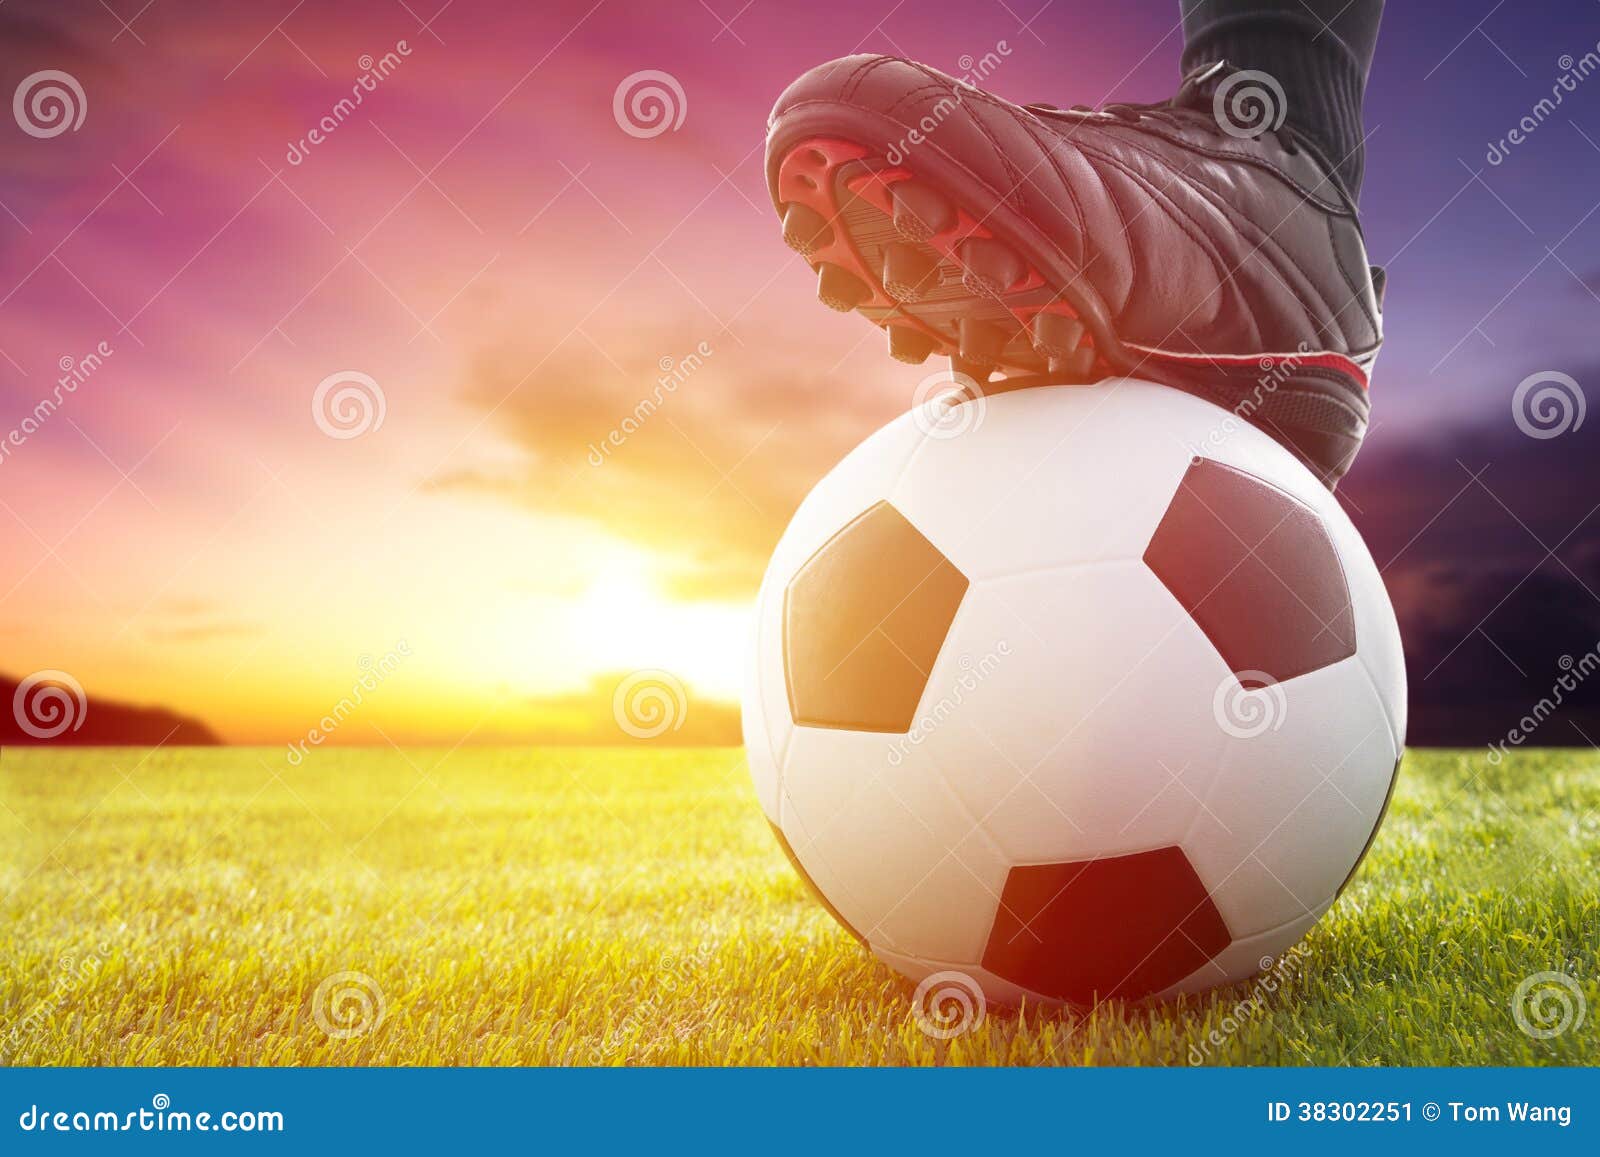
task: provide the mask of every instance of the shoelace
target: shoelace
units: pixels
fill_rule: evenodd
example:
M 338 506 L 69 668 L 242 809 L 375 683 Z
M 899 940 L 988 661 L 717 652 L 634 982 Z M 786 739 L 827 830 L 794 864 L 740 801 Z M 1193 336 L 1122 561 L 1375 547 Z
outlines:
M 1144 118 L 1171 124 L 1197 126 L 1214 133 L 1224 132 L 1213 110 L 1213 95 L 1219 82 L 1238 70 L 1223 60 L 1197 67 L 1186 76 L 1174 96 L 1165 101 L 1148 103 L 1109 102 L 1097 110 L 1091 106 L 1078 104 L 1065 111 L 1049 103 L 1034 103 L 1024 106 L 1030 110 L 1057 113 L 1093 114 L 1097 111 L 1122 123 L 1135 126 Z M 1287 123 L 1268 130 L 1285 150 L 1292 154 L 1299 151 L 1298 141 Z

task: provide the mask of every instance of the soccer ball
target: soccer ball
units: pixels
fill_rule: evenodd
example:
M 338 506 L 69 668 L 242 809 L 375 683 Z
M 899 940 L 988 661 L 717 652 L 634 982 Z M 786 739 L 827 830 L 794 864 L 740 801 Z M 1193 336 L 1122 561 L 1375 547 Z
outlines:
M 759 802 L 791 861 L 837 919 L 881 959 L 915 981 L 957 970 L 990 1001 L 1089 1002 L 1196 991 L 1248 977 L 1282 958 L 1339 896 L 1377 832 L 1397 774 L 1405 727 L 1405 679 L 1399 631 L 1376 565 L 1338 502 L 1290 452 L 1240 418 L 1172 388 L 1123 379 L 1093 387 L 1049 386 L 935 398 L 872 435 L 814 487 L 780 541 L 764 580 L 744 706 L 745 741 Z

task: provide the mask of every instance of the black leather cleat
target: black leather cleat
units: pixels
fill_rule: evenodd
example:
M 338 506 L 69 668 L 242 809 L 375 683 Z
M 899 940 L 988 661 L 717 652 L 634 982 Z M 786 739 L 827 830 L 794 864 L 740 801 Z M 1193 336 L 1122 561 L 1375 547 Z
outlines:
M 932 337 L 908 326 L 891 325 L 887 327 L 890 357 L 908 364 L 921 364 L 935 350 L 936 342 Z
M 850 312 L 871 299 L 871 290 L 863 280 L 841 266 L 824 262 L 818 269 L 818 298 L 822 303 L 839 312 Z
M 1039 312 L 1031 321 L 1029 329 L 1034 348 L 1047 357 L 1064 357 L 1076 352 L 1079 348 L 1086 331 L 1081 321 L 1074 317 L 1052 312 Z
M 1008 336 L 1000 326 L 963 316 L 958 323 L 958 349 L 960 359 L 978 366 L 992 367 L 998 364 Z
M 1014 104 L 907 60 L 862 54 L 825 64 L 803 75 L 780 96 L 769 123 L 766 176 L 787 239 L 807 235 L 797 222 L 826 223 L 833 235 L 807 255 L 823 264 L 821 299 L 883 325 L 890 316 L 983 381 L 991 372 L 1016 383 L 1128 376 L 1161 382 L 1206 398 L 1269 431 L 1332 486 L 1348 467 L 1368 427 L 1368 376 L 1383 338 L 1377 273 L 1369 266 L 1353 200 L 1326 159 L 1287 125 L 1235 125 L 1217 92 L 1248 78 L 1220 63 L 1190 74 L 1172 100 L 1154 105 L 1111 104 L 1099 110 Z M 816 216 L 788 221 L 797 201 Z M 935 270 L 914 283 L 905 270 Z
M 1023 259 L 1004 243 L 991 238 L 974 237 L 962 242 L 958 250 L 958 256 L 963 268 L 962 283 L 974 295 L 1000 299 L 1026 276 L 1027 267 Z
M 936 257 L 924 248 L 909 243 L 902 242 L 888 244 L 884 250 L 882 282 L 887 293 L 898 302 L 913 303 L 919 300 L 935 277 L 938 263 Z
M 830 243 L 833 236 L 831 227 L 821 215 L 806 205 L 796 202 L 786 207 L 783 217 L 783 238 L 786 245 L 803 256 L 810 257 L 815 250 Z
M 923 242 L 954 227 L 957 221 L 956 209 L 947 198 L 936 189 L 912 180 L 900 183 L 895 187 L 892 198 L 892 218 L 895 229 L 906 241 Z

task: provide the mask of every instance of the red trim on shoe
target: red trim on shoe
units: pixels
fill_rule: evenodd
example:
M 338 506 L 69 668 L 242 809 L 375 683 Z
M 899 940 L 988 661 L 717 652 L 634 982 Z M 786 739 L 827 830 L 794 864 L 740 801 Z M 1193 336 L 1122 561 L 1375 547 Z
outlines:
M 953 356 L 959 353 L 951 334 L 918 316 L 918 312 L 890 296 L 878 272 L 869 265 L 844 219 L 844 192 L 891 218 L 895 212 L 895 185 L 917 179 L 908 168 L 886 163 L 871 149 L 852 140 L 822 136 L 808 138 L 790 147 L 778 163 L 774 192 L 779 211 L 792 204 L 804 205 L 832 230 L 830 237 L 803 251 L 809 264 L 820 272 L 835 266 L 860 285 L 864 299 L 842 307 L 877 311 L 876 324 L 887 329 L 911 329 L 930 342 L 930 351 Z M 1352 357 L 1332 351 L 1306 351 L 1223 354 L 1168 350 L 1122 341 L 1125 359 L 1155 359 L 1193 367 L 1207 365 L 1236 374 L 1241 370 L 1291 376 L 1295 370 L 1308 367 L 1334 370 L 1365 390 L 1369 388 L 1368 368 Z M 1011 313 L 1026 334 L 1041 312 L 1079 318 L 1080 310 L 1066 299 L 1066 286 L 1056 286 L 1057 301 L 1015 301 L 1017 295 L 1032 294 L 1051 284 L 1031 262 L 1019 257 L 1024 270 L 1014 283 L 989 291 L 996 303 Z M 972 239 L 995 240 L 993 232 L 958 204 L 953 205 L 954 224 L 919 241 L 936 258 L 965 269 L 961 246 Z M 1083 328 L 1074 356 L 1087 349 L 1094 350 L 1093 362 L 1079 370 L 1088 381 L 1119 372 L 1137 373 L 1138 365 L 1125 369 L 1096 348 L 1092 327 Z M 877 165 L 846 173 L 840 182 L 840 168 L 866 162 Z M 1012 375 L 1018 367 L 996 360 L 996 371 Z
M 1359 363 L 1347 356 L 1329 351 L 1310 353 L 1212 354 L 1171 351 L 1125 342 L 1127 348 L 1139 351 L 1148 357 L 1193 363 L 1202 363 L 1228 368 L 1247 366 L 1258 368 L 1262 373 L 1269 373 L 1283 366 L 1298 367 L 1316 367 L 1333 369 L 1352 377 L 1364 390 L 1369 388 L 1368 373 Z

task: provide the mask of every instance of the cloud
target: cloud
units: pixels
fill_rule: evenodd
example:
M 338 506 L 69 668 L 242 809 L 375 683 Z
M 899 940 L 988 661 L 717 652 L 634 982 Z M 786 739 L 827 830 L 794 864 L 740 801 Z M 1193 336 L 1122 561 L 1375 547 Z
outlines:
M 667 588 L 682 598 L 744 598 L 754 591 L 777 539 L 803 496 L 847 451 L 905 406 L 892 389 L 858 387 L 829 375 L 773 374 L 771 352 L 741 349 L 732 338 L 705 342 L 682 329 L 643 335 L 623 349 L 595 350 L 574 337 L 540 365 L 542 356 L 512 342 L 479 355 L 464 394 L 468 403 L 483 410 L 526 455 L 520 468 L 448 472 L 431 481 L 438 488 L 474 490 L 539 511 L 588 520 L 659 555 Z
M 238 622 L 217 622 L 153 628 L 148 633 L 148 637 L 158 642 L 197 643 L 257 637 L 264 634 L 264 628 L 257 624 Z
M 1343 488 L 1388 586 L 1406 645 L 1412 714 L 1411 741 L 1431 744 L 1476 744 L 1498 740 L 1545 695 L 1570 664 L 1600 646 L 1600 425 L 1590 423 L 1545 441 L 1519 432 L 1508 407 L 1501 422 L 1453 429 L 1443 420 L 1435 436 L 1415 436 L 1360 461 Z M 1568 695 L 1558 718 L 1539 731 L 1539 743 L 1583 743 L 1600 719 L 1600 680 Z M 1579 382 L 1600 383 L 1600 366 L 1590 366 L 1573 375 Z
M 154 642 L 197 643 L 257 637 L 264 634 L 265 628 L 259 623 L 234 618 L 225 613 L 227 608 L 213 600 L 201 597 L 170 597 L 160 601 L 154 609 L 154 617 L 158 620 L 145 634 Z

